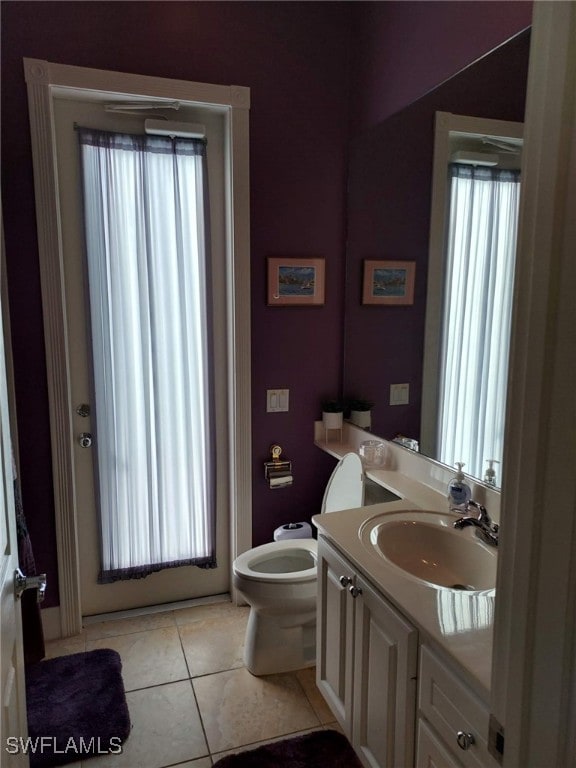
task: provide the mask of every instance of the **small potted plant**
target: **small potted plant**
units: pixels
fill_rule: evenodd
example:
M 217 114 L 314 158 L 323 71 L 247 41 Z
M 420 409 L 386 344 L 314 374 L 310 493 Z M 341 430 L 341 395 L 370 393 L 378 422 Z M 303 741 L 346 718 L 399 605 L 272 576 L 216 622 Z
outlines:
M 371 425 L 371 410 L 374 406 L 374 403 L 368 400 L 360 398 L 351 398 L 348 402 L 351 423 L 364 429 L 370 429 Z
M 343 418 L 344 404 L 339 400 L 331 399 L 322 401 L 322 418 L 325 429 L 341 429 L 343 424 Z

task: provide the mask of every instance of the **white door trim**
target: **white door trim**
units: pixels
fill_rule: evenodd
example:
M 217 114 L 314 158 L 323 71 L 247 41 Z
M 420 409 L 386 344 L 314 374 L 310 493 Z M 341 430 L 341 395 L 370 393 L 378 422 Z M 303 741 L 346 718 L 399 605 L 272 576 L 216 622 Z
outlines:
M 250 91 L 247 87 L 213 85 L 70 66 L 25 57 L 24 67 L 28 93 L 35 187 L 35 195 L 48 383 L 58 565 L 61 633 L 63 637 L 77 634 L 82 628 L 79 576 L 71 401 L 61 232 L 53 112 L 53 99 L 57 91 L 80 92 L 86 97 L 93 92 L 173 100 L 226 108 L 227 174 L 227 277 L 229 288 L 228 350 L 229 418 L 230 513 L 231 527 L 230 542 L 231 560 L 251 546 L 252 507 L 251 488 L 250 263 L 249 238 L 249 120 Z
M 576 486 L 573 475 L 576 464 L 576 396 L 574 386 L 576 363 L 576 325 L 574 321 L 574 297 L 576 290 L 576 219 L 576 3 L 535 1 L 528 82 L 511 357 L 502 497 L 502 520 L 497 589 L 492 676 L 492 710 L 505 729 L 503 766 L 566 766 L 575 764 L 574 716 L 576 712 Z

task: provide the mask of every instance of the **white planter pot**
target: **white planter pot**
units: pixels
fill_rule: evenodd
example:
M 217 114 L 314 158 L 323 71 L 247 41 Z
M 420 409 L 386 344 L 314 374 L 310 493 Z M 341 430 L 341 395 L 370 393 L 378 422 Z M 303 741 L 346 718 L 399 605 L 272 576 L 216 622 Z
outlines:
M 351 410 L 350 417 L 350 421 L 354 424 L 362 428 L 366 429 L 370 429 L 371 425 L 371 411 L 361 411 Z
M 341 412 L 336 413 L 328 412 L 323 412 L 323 423 L 325 429 L 341 429 L 343 424 L 343 413 Z

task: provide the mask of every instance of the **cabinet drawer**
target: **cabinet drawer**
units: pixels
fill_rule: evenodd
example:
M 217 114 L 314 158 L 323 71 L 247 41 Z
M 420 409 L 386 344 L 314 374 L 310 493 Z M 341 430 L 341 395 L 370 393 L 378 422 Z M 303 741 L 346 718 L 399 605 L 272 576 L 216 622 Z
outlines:
M 415 768 L 462 768 L 462 764 L 456 760 L 443 743 L 433 732 L 424 720 L 420 719 L 418 723 L 418 730 Z
M 498 764 L 487 751 L 487 743 L 489 720 L 489 709 L 473 692 L 469 690 L 443 662 L 427 646 L 422 646 L 420 667 L 419 706 L 421 713 L 445 742 L 449 749 L 466 768 L 497 768 Z M 466 750 L 460 747 L 456 738 L 459 732 L 472 735 L 474 742 Z

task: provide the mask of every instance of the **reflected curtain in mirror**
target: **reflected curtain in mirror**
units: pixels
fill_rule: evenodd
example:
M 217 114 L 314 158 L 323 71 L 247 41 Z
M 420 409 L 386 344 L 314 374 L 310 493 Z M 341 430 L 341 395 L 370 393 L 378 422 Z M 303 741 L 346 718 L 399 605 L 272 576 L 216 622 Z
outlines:
M 214 440 L 212 400 L 211 303 L 206 175 L 206 148 L 203 140 L 133 135 L 78 129 L 81 147 L 96 421 L 97 474 L 101 525 L 102 583 L 128 578 L 139 578 L 159 569 L 181 565 L 215 566 L 214 475 Z
M 441 357 L 438 433 L 439 460 L 449 465 L 462 460 L 468 474 L 479 477 L 484 475 L 488 459 L 502 460 L 508 371 L 509 347 L 521 172 L 453 163 L 450 167 L 451 184 Z

